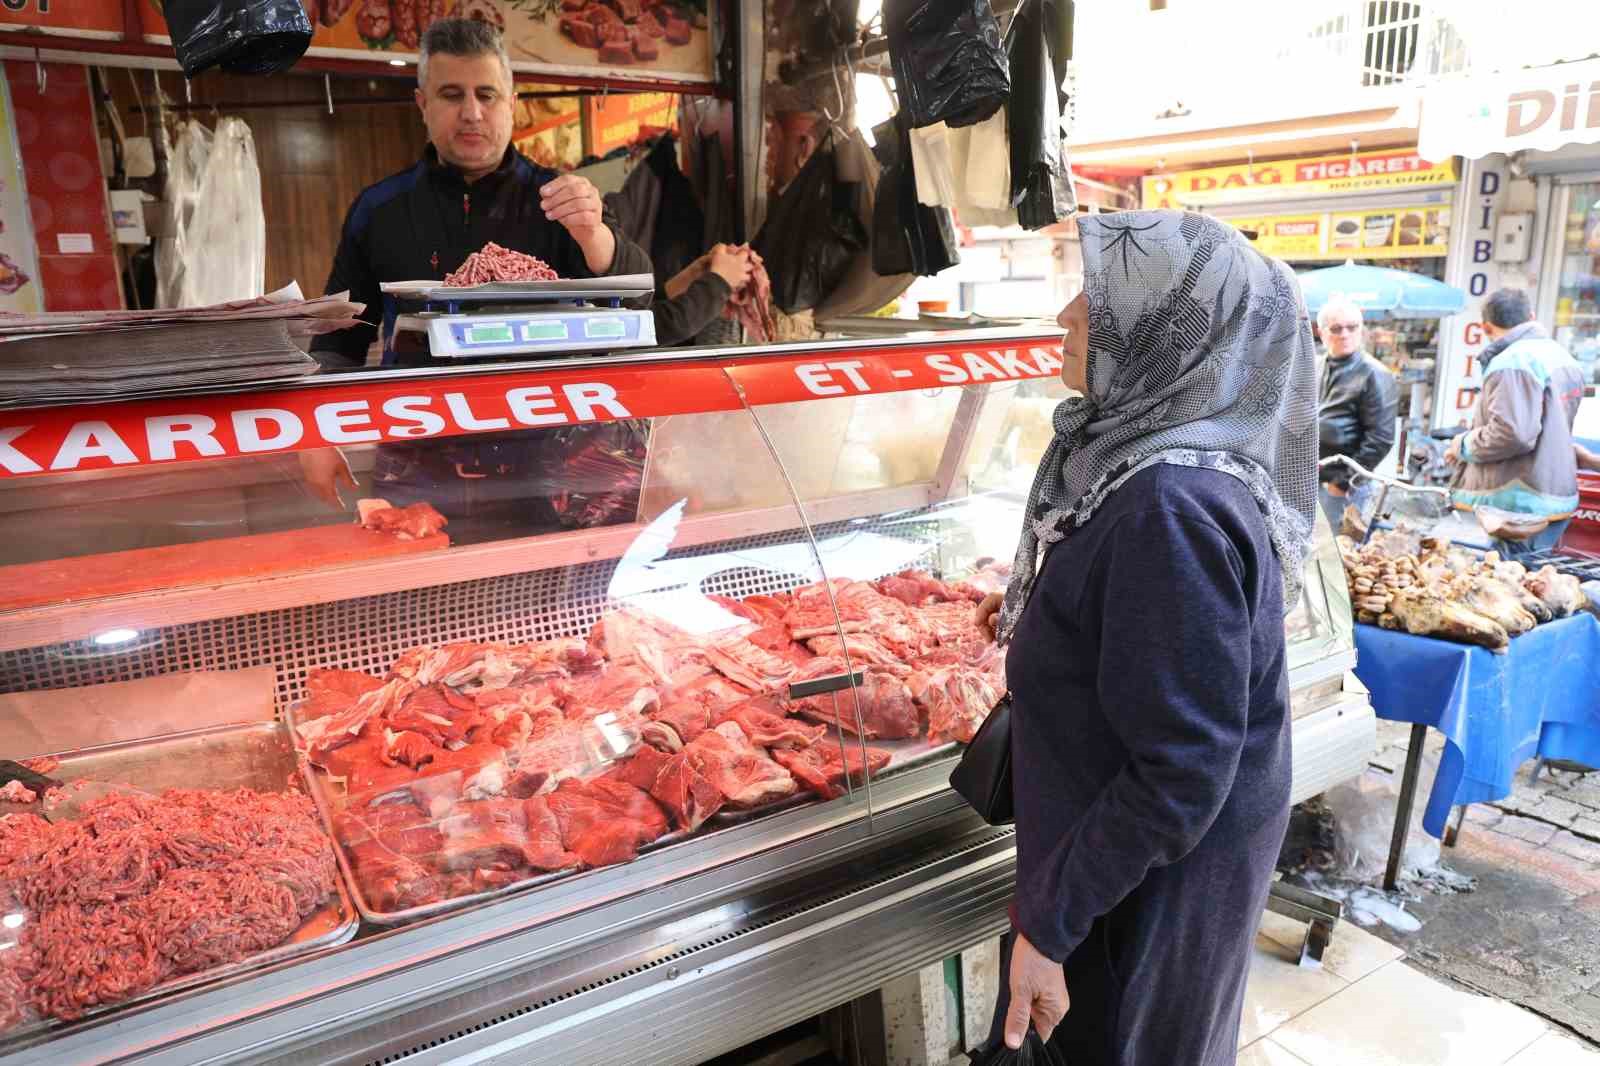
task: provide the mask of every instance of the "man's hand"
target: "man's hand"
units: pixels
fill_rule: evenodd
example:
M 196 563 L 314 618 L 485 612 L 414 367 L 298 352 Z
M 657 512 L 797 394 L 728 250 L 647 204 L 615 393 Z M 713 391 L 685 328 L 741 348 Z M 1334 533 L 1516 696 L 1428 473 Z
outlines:
M 986 595 L 976 609 L 976 625 L 987 634 L 992 641 L 996 639 L 996 627 L 998 619 L 998 613 L 1004 601 L 1004 593 L 993 592 Z
M 1577 465 L 1579 469 L 1587 471 L 1600 471 L 1600 454 L 1591 451 L 1581 444 L 1574 443 L 1574 448 Z
M 1444 453 L 1444 458 L 1446 462 L 1452 465 L 1458 465 L 1462 462 L 1461 449 L 1462 442 L 1465 435 L 1464 434 L 1454 438 Z
M 723 278 L 734 293 L 739 292 L 747 282 L 752 272 L 751 253 L 746 249 L 718 243 L 710 252 L 709 270 Z
M 610 269 L 615 258 L 616 236 L 604 222 L 601 196 L 595 186 L 587 179 L 577 175 L 567 175 L 546 183 L 540 190 L 541 206 L 547 219 L 562 225 L 582 249 L 587 265 L 594 274 L 601 275 Z
M 297 455 L 306 487 L 317 497 L 333 507 L 340 509 L 347 509 L 338 489 L 341 483 L 353 491 L 357 484 L 348 462 L 338 448 L 330 447 L 298 452 Z
M 1006 1045 L 1014 1050 L 1023 1046 L 1030 1018 L 1042 1041 L 1048 1041 L 1053 1031 L 1068 1011 L 1070 1003 L 1062 966 L 1040 954 L 1019 931 L 1013 947 L 1009 975 L 1010 1004 L 1005 1023 L 1004 1037 Z

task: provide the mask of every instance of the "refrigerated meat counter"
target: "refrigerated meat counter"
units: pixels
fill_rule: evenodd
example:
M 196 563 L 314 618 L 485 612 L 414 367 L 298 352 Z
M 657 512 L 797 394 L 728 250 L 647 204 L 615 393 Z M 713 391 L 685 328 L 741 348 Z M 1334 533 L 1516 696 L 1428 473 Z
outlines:
M 1061 396 L 1059 333 L 1006 329 L 782 346 L 648 352 L 531 363 L 354 373 L 236 392 L 5 412 L 0 426 L 0 755 L 19 762 L 0 797 L 0 1061 L 186 1063 L 699 1062 L 828 1009 L 1003 931 L 1014 868 L 1012 833 L 978 821 L 946 784 L 961 747 L 1003 685 L 1003 663 L 971 623 L 974 602 L 1004 583 L 1028 486 Z M 1349 605 L 1333 540 L 1323 526 L 1291 630 L 1296 801 L 1360 772 L 1373 748 L 1373 713 L 1355 682 Z

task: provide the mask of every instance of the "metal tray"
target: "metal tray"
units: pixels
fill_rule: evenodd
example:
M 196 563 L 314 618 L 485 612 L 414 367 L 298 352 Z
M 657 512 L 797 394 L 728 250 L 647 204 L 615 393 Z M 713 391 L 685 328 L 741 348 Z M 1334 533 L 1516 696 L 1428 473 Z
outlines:
M 268 721 L 240 726 L 216 727 L 157 738 L 53 754 L 60 764 L 48 774 L 66 784 L 81 780 L 108 781 L 158 793 L 170 788 L 251 789 L 266 792 L 286 792 L 296 770 L 296 757 L 284 724 Z M 256 969 L 273 965 L 352 940 L 359 928 L 358 915 L 344 883 L 335 879 L 336 895 L 310 916 L 288 941 L 235 963 L 174 978 L 136 996 L 86 1010 L 84 1020 Z M 47 1018 L 23 1023 L 0 1034 L 0 1045 L 76 1023 Z M 38 804 L 0 803 L 0 813 L 41 813 Z
M 301 772 L 330 837 L 334 842 L 337 861 L 356 909 L 364 921 L 379 926 L 395 926 L 459 910 L 473 905 L 580 875 L 586 871 L 576 869 L 539 874 L 500 887 L 394 911 L 379 910 L 366 899 L 360 881 L 333 826 L 333 814 L 343 810 L 342 797 L 335 796 L 327 775 L 301 760 Z M 639 853 L 644 854 L 686 839 L 691 835 L 684 831 L 675 831 L 641 847 Z
M 404 299 L 442 301 L 492 301 L 545 300 L 564 298 L 601 298 L 608 297 L 633 298 L 653 293 L 655 285 L 653 274 L 636 274 L 577 279 L 560 279 L 548 281 L 495 282 L 474 286 L 457 287 L 445 286 L 440 280 L 419 280 L 382 283 L 380 287 L 383 293 Z
M 383 911 L 373 906 L 365 897 L 361 882 L 334 827 L 334 815 L 344 810 L 342 789 L 332 783 L 324 772 L 313 767 L 305 759 L 297 758 L 299 768 L 308 791 L 322 818 L 325 829 L 334 843 L 336 857 L 350 895 L 361 918 L 374 925 L 395 926 L 450 912 L 582 874 L 584 870 L 569 870 L 537 874 L 504 886 L 395 911 Z M 681 830 L 672 832 L 638 849 L 641 855 L 688 839 L 691 833 Z M 297 704 L 287 708 L 286 717 L 289 730 L 295 729 Z

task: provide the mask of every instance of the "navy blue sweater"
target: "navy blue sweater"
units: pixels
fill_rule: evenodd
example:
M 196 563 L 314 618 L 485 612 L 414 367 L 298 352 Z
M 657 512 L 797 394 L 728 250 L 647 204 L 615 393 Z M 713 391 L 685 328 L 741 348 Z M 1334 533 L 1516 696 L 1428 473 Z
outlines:
M 1014 922 L 1041 953 L 1063 962 L 1089 934 L 1092 926 L 1166 868 L 1161 885 L 1193 898 L 1140 901 L 1147 913 L 1160 913 L 1164 940 L 1198 957 L 1170 961 L 1191 968 L 1190 976 L 1243 965 L 1237 946 L 1248 948 L 1287 819 L 1290 766 L 1289 704 L 1280 570 L 1258 507 L 1244 484 L 1220 472 L 1163 465 L 1135 474 L 1085 525 L 1050 551 L 1010 647 L 1006 666 L 1014 699 L 1013 732 L 1018 869 Z M 1236 905 L 1218 897 L 1218 877 L 1241 889 Z M 1160 965 L 1146 955 L 1140 967 Z

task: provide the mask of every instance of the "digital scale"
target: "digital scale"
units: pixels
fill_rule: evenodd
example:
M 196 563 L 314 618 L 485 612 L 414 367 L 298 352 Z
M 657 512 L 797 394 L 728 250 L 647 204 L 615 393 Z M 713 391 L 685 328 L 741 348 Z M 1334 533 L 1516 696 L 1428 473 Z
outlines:
M 649 295 L 655 289 L 652 275 L 639 274 L 604 278 L 495 283 L 469 287 L 447 287 L 436 281 L 382 283 L 381 290 L 402 304 L 395 323 L 396 341 L 402 333 L 421 334 L 429 355 L 438 358 L 474 358 L 593 352 L 656 346 L 653 313 L 621 306 L 623 300 Z

